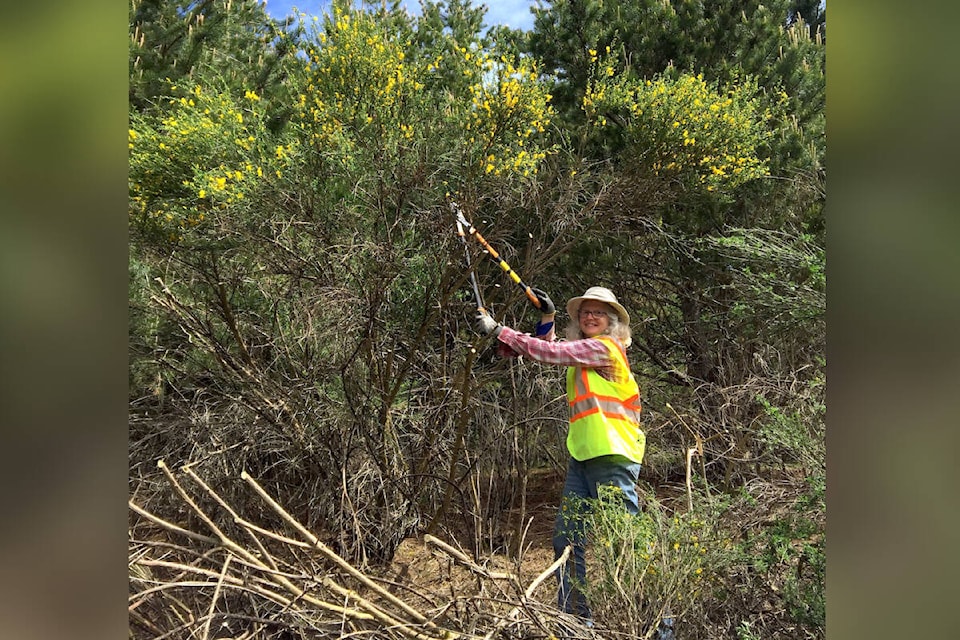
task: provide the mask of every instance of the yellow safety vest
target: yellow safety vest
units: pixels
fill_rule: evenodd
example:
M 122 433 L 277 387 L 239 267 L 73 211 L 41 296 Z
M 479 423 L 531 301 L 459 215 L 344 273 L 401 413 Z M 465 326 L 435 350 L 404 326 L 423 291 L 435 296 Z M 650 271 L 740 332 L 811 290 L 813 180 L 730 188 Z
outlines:
M 581 461 L 605 455 L 619 454 L 641 464 L 645 449 L 645 436 L 640 427 L 641 406 L 638 386 L 632 374 L 623 348 L 612 338 L 602 336 L 597 338 L 605 343 L 613 357 L 616 372 L 613 379 L 627 379 L 623 382 L 613 382 L 602 377 L 593 368 L 569 367 L 567 371 L 567 396 L 570 407 L 570 423 L 567 438 L 567 446 L 570 453 L 576 460 Z

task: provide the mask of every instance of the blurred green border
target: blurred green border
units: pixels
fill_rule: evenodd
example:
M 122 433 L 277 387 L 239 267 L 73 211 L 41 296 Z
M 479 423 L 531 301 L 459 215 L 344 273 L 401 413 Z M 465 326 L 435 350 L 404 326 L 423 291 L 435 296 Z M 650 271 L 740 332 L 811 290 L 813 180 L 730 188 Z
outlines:
M 0 301 L 0 418 L 4 439 L 0 452 L 4 511 L 0 526 L 0 562 L 6 576 L 0 589 L 0 637 L 25 639 L 58 637 L 99 638 L 126 636 L 126 209 L 127 10 L 124 2 L 88 1 L 23 3 L 5 7 L 0 22 Z
M 828 519 L 827 624 L 828 638 L 942 638 L 957 634 L 951 623 L 960 555 L 956 554 L 958 466 L 956 462 L 960 427 L 960 377 L 957 329 L 960 325 L 960 218 L 956 194 L 957 93 L 960 89 L 954 28 L 960 8 L 953 2 L 831 2 L 828 6 L 828 430 Z

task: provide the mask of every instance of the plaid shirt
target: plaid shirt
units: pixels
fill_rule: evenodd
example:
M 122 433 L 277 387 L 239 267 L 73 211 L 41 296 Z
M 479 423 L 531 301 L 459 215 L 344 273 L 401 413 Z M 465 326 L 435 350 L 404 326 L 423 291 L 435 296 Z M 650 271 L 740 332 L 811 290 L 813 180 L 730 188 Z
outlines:
M 500 355 L 523 355 L 543 363 L 585 368 L 596 369 L 598 374 L 611 381 L 614 377 L 625 379 L 629 376 L 629 372 L 618 372 L 615 359 L 611 354 L 607 345 L 601 340 L 590 338 L 571 341 L 556 341 L 552 329 L 546 336 L 536 337 L 522 333 L 505 326 L 498 333 L 498 340 L 510 350 L 499 350 Z

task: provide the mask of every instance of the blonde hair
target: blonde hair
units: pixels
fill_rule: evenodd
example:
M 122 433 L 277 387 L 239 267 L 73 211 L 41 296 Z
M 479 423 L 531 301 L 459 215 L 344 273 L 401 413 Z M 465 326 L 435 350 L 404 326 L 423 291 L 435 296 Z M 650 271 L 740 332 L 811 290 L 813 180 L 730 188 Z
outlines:
M 632 333 L 629 325 L 623 324 L 620 320 L 618 314 L 612 310 L 607 312 L 609 320 L 608 326 L 603 335 L 609 335 L 621 343 L 625 349 L 631 345 L 632 341 Z M 564 333 L 567 340 L 579 340 L 585 337 L 580 330 L 578 318 L 572 318 L 572 321 L 567 326 Z

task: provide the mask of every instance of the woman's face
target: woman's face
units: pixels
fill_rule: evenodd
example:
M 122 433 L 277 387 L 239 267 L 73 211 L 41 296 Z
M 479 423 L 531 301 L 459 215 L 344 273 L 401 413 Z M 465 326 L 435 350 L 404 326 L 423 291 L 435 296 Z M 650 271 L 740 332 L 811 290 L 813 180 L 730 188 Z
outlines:
M 605 303 L 593 300 L 586 300 L 580 305 L 578 316 L 580 330 L 583 335 L 588 338 L 592 338 L 605 333 L 608 329 L 610 320 L 607 314 L 613 312 L 613 308 Z

